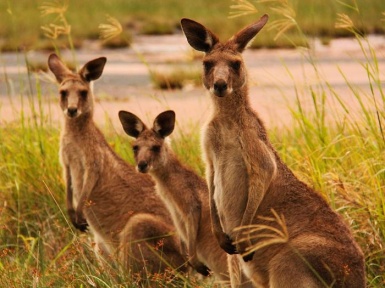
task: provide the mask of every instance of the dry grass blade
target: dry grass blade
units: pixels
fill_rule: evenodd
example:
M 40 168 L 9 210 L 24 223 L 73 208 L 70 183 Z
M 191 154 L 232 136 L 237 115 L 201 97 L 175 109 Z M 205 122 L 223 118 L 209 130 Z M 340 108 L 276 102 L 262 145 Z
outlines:
M 110 40 L 118 36 L 122 33 L 123 29 L 119 21 L 115 18 L 108 15 L 105 17 L 108 19 L 106 19 L 108 23 L 107 24 L 101 23 L 98 27 L 100 31 L 100 39 L 102 39 L 106 41 Z
M 57 0 L 49 2 L 44 2 L 40 7 L 39 5 L 39 9 L 41 13 L 41 16 L 45 16 L 53 14 L 57 14 L 60 15 L 65 14 L 68 8 L 69 4 L 69 0 L 59 1 L 61 0 Z
M 229 18 L 234 18 L 243 16 L 256 13 L 258 12 L 258 10 L 250 1 L 246 0 L 232 0 L 238 4 L 230 5 L 230 9 L 232 9 L 235 11 L 230 11 L 229 16 Z
M 349 16 L 343 13 L 338 13 L 337 16 L 338 17 L 335 26 L 335 28 L 340 29 L 345 29 L 350 30 L 354 27 L 354 23 L 353 22 Z
M 56 39 L 61 35 L 69 35 L 71 31 L 71 26 L 67 25 L 68 26 L 63 26 L 51 23 L 51 24 L 45 26 L 41 26 L 41 28 L 43 31 L 45 37 L 52 39 Z
M 264 224 L 250 225 L 236 228 L 236 230 L 241 231 L 243 236 L 245 236 L 240 239 L 238 239 L 237 243 L 243 242 L 251 240 L 251 241 L 256 243 L 247 249 L 247 253 L 254 252 L 261 249 L 274 244 L 282 244 L 288 242 L 289 236 L 287 228 L 285 219 L 283 215 L 278 215 L 275 210 L 272 209 L 272 213 L 274 217 L 259 217 L 260 219 L 271 222 L 274 222 L 278 224 L 279 228 Z
M 358 13 L 359 13 L 359 9 L 357 3 L 357 1 L 355 0 L 347 2 L 342 1 L 338 0 L 336 2 L 341 5 Z
M 44 2 L 39 8 L 42 16 L 57 15 L 56 19 L 51 23 L 47 25 L 41 27 L 45 36 L 51 39 L 57 39 L 61 35 L 70 35 L 71 31 L 71 26 L 67 22 L 64 15 L 67 11 L 68 7 L 68 0 L 61 1 L 57 0 L 50 2 Z
M 268 29 L 271 30 L 275 30 L 278 32 L 274 38 L 274 42 L 279 38 L 286 32 L 294 27 L 298 27 L 296 20 L 297 15 L 293 6 L 289 1 L 285 0 L 260 0 L 256 3 L 261 4 L 269 3 L 270 7 L 269 7 L 273 14 L 279 16 L 280 18 L 271 22 Z
M 278 31 L 275 37 L 274 38 L 275 41 L 279 38 L 286 32 L 295 26 L 294 22 L 290 21 L 287 20 L 289 19 L 283 19 L 279 20 L 273 21 L 269 28 L 271 30 L 276 30 Z

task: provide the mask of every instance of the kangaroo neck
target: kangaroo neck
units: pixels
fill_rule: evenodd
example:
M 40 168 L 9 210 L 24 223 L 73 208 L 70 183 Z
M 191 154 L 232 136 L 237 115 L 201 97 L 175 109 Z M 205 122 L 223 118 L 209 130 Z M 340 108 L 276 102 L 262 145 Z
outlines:
M 95 126 L 95 125 L 92 118 L 92 113 L 86 113 L 88 114 L 83 114 L 76 118 L 70 118 L 66 117 L 65 120 L 65 129 L 67 132 L 71 132 L 75 134 L 79 134 L 79 133 L 83 134 L 86 131 Z
M 201 184 L 198 177 L 188 168 L 181 163 L 173 152 L 168 151 L 167 160 L 160 166 L 156 169 L 149 172 L 156 182 L 160 196 L 172 202 L 174 207 L 186 207 L 181 209 L 177 209 L 178 213 L 183 213 L 192 214 L 201 213 L 200 207 L 201 207 L 200 191 L 203 189 L 204 185 Z M 199 225 L 193 218 L 188 217 L 184 220 L 187 221 L 187 225 Z M 199 210 L 194 208 L 199 207 Z M 188 196 L 184 195 L 185 192 Z
M 238 116 L 243 114 L 250 106 L 247 84 L 241 88 L 239 90 L 235 90 L 231 93 L 223 97 L 219 97 L 215 95 L 211 95 L 214 103 L 214 114 L 233 116 Z
M 167 151 L 167 157 L 165 157 L 161 166 L 154 169 L 150 172 L 153 177 L 158 181 L 166 184 L 170 181 L 172 181 L 171 177 L 177 175 L 181 172 L 183 168 L 179 161 L 174 154 L 169 148 L 166 148 L 170 151 Z

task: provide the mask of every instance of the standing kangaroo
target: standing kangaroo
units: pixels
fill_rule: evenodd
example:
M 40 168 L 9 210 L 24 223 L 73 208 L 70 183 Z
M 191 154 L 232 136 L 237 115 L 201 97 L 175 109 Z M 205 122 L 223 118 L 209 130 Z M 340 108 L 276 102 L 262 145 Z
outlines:
M 209 269 L 213 271 L 217 278 L 227 282 L 229 279 L 226 253 L 220 248 L 211 229 L 208 190 L 205 181 L 194 172 L 179 161 L 169 146 L 165 138 L 173 132 L 175 124 L 175 111 L 166 111 L 158 115 L 153 122 L 153 126 L 150 130 L 136 115 L 125 111 L 119 111 L 119 117 L 125 132 L 136 139 L 133 143 L 133 148 L 138 171 L 142 173 L 148 173 L 155 179 L 157 191 L 169 210 L 178 233 L 187 247 L 190 264 L 201 274 L 208 275 Z M 232 283 L 234 287 L 251 287 L 247 280 L 246 283 Z M 246 281 L 241 278 L 238 282 Z
M 211 217 L 214 233 L 221 247 L 229 254 L 242 254 L 244 270 L 257 287 L 307 287 L 365 287 L 364 258 L 349 229 L 339 215 L 333 211 L 322 197 L 298 179 L 282 161 L 269 141 L 263 124 L 249 102 L 247 72 L 241 54 L 250 42 L 267 22 L 269 16 L 263 15 L 260 20 L 244 28 L 225 43 L 221 43 L 216 35 L 200 24 L 190 19 L 181 19 L 181 25 L 188 42 L 194 49 L 205 52 L 203 63 L 204 70 L 203 79 L 204 86 L 209 90 L 213 105 L 212 115 L 203 132 L 202 143 L 206 165 L 206 173 L 209 190 Z M 269 226 L 276 229 L 280 229 L 277 223 L 269 221 L 273 214 L 282 216 L 286 222 L 288 237 L 285 243 L 265 245 Z M 247 227 L 266 227 L 258 232 L 244 233 Z
M 154 191 L 154 182 L 146 175 L 136 173 L 135 169 L 126 163 L 110 148 L 103 135 L 93 121 L 93 95 L 91 89 L 91 81 L 98 79 L 101 75 L 106 61 L 105 57 L 98 58 L 88 62 L 78 73 L 71 72 L 62 62 L 57 55 L 51 54 L 48 60 L 48 65 L 59 83 L 60 99 L 60 105 L 64 115 L 64 128 L 61 135 L 60 148 L 60 159 L 64 172 L 67 196 L 67 208 L 70 219 L 75 227 L 83 231 L 89 226 L 99 251 L 113 256 L 117 255 L 122 264 L 131 268 L 133 272 L 145 272 L 156 273 L 164 271 L 168 266 L 153 251 L 163 240 L 163 259 L 173 267 L 184 267 L 185 261 L 180 252 L 180 242 L 176 236 L 168 236 L 174 230 L 169 213 Z

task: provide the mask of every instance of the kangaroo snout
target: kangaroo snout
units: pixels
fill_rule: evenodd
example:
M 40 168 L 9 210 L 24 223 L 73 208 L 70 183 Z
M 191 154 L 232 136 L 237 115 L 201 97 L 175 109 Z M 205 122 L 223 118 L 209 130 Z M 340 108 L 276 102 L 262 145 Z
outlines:
M 147 161 L 141 161 L 137 164 L 137 168 L 139 172 L 144 173 L 148 172 L 148 170 L 149 166 Z
M 78 114 L 78 109 L 75 107 L 69 107 L 67 110 L 67 115 L 71 118 L 73 118 L 77 116 Z
M 219 97 L 221 97 L 225 96 L 226 92 L 228 88 L 227 82 L 222 79 L 220 79 L 215 82 L 213 87 L 214 89 L 214 94 Z

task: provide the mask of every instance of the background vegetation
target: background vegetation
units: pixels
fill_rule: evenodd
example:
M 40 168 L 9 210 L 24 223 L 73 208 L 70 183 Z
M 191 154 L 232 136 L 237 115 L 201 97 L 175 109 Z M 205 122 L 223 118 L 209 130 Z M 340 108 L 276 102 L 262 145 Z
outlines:
M 335 210 L 339 212 L 352 228 L 356 239 L 365 253 L 368 287 L 385 287 L 385 132 L 385 97 L 377 55 L 362 36 L 362 32 L 384 32 L 384 24 L 381 19 L 385 3 L 381 0 L 372 0 L 368 6 L 366 0 L 349 2 L 349 6 L 339 1 L 314 1 L 290 1 L 295 10 L 294 29 L 279 39 L 293 40 L 295 34 L 301 42 L 309 35 L 321 35 L 327 37 L 350 34 L 354 36 L 364 48 L 368 45 L 369 51 L 363 50 L 365 60 L 361 63 L 368 76 L 366 80 L 371 90 L 367 93 L 354 86 L 346 78 L 346 85 L 355 97 L 348 101 L 357 101 L 361 107 L 359 115 L 353 115 L 344 99 L 320 75 L 318 84 L 293 83 L 293 89 L 297 92 L 298 102 L 292 107 L 293 127 L 269 130 L 270 139 L 283 159 L 300 178 L 321 193 Z M 92 243 L 87 235 L 76 232 L 68 222 L 64 206 L 64 185 L 58 160 L 59 128 L 53 122 L 50 110 L 43 110 L 41 104 L 43 97 L 39 83 L 31 79 L 28 93 L 20 93 L 22 106 L 16 122 L 0 125 L 0 287 L 135 287 L 132 276 L 115 265 L 96 261 L 92 248 Z M 28 49 L 77 46 L 86 38 L 98 39 L 98 24 L 105 22 L 105 13 L 116 17 L 130 33 L 154 33 L 159 27 L 168 25 L 170 32 L 177 30 L 180 16 L 194 18 L 227 35 L 232 34 L 243 22 L 248 23 L 256 15 L 250 15 L 227 20 L 228 12 L 243 10 L 244 6 L 230 10 L 230 4 L 248 4 L 244 1 L 153 1 L 118 1 L 68 1 L 67 24 L 71 26 L 70 35 L 64 34 L 53 42 L 44 36 L 40 26 L 55 23 L 57 15 L 40 16 L 39 8 L 45 1 L 0 1 L 0 31 L 3 49 Z M 173 142 L 174 148 L 182 160 L 191 166 L 202 176 L 204 169 L 200 156 L 198 131 L 184 127 L 186 131 Z M 113 148 L 129 162 L 133 163 L 131 150 L 126 137 L 118 136 L 113 128 L 104 131 Z M 212 283 L 180 277 L 177 283 L 170 283 L 167 275 L 156 275 L 159 286 L 211 287 Z M 277 11 L 271 10 L 276 3 L 256 1 L 255 8 L 261 11 L 263 4 L 273 15 L 272 23 L 289 10 Z M 301 93 L 311 95 L 314 106 L 311 111 L 304 111 L 301 104 Z M 343 113 L 328 112 L 325 103 L 327 97 L 333 98 Z M 33 111 L 34 117 L 28 118 L 23 113 L 28 110 Z M 277 31 L 271 30 L 270 40 L 277 36 Z M 344 10 L 348 18 L 336 15 Z M 282 22 L 281 31 L 290 22 Z M 336 22 L 344 29 L 335 29 Z M 6 79 L 6 67 L 2 67 L 4 75 Z M 316 72 L 317 64 L 312 62 Z M 326 120 L 332 114 L 331 121 Z
M 124 31 L 128 34 L 166 34 L 178 32 L 180 19 L 186 17 L 200 21 L 215 31 L 219 31 L 220 37 L 230 37 L 238 28 L 255 20 L 256 16 L 247 14 L 230 20 L 226 18 L 231 10 L 230 5 L 242 5 L 246 1 L 222 0 L 211 1 L 201 0 L 145 0 L 86 0 L 78 1 L 64 0 L 55 0 L 60 6 L 69 6 L 66 14 L 67 20 L 71 27 L 71 32 L 75 46 L 79 46 L 87 39 L 97 39 L 99 35 L 98 26 L 105 21 L 107 15 L 113 16 L 122 24 Z M 315 0 L 309 1 L 291 0 L 290 5 L 294 8 L 296 20 L 306 35 L 322 37 L 327 40 L 337 36 L 347 36 L 346 31 L 335 29 L 334 25 L 338 13 L 345 13 L 351 16 L 357 27 L 362 33 L 384 33 L 385 29 L 379 12 L 385 11 L 385 2 L 381 0 L 370 0 L 370 5 L 367 0 L 351 0 L 347 1 L 333 0 Z M 0 47 L 1 51 L 20 49 L 37 49 L 41 48 L 52 49 L 52 44 L 44 35 L 40 27 L 49 25 L 56 21 L 55 25 L 61 25 L 60 20 L 53 15 L 42 16 L 42 6 L 51 1 L 43 0 L 23 0 L 19 1 L 5 0 L 0 2 Z M 267 31 L 255 41 L 254 47 L 285 47 L 301 44 L 305 44 L 295 31 L 288 34 L 291 40 L 283 38 L 273 41 L 276 31 Z M 259 14 L 268 13 L 275 19 L 277 13 L 272 8 L 275 2 L 286 3 L 284 0 L 274 1 L 258 0 Z M 62 40 L 61 45 L 66 45 L 66 37 L 58 37 Z M 351 6 L 359 8 L 359 14 L 353 12 Z

